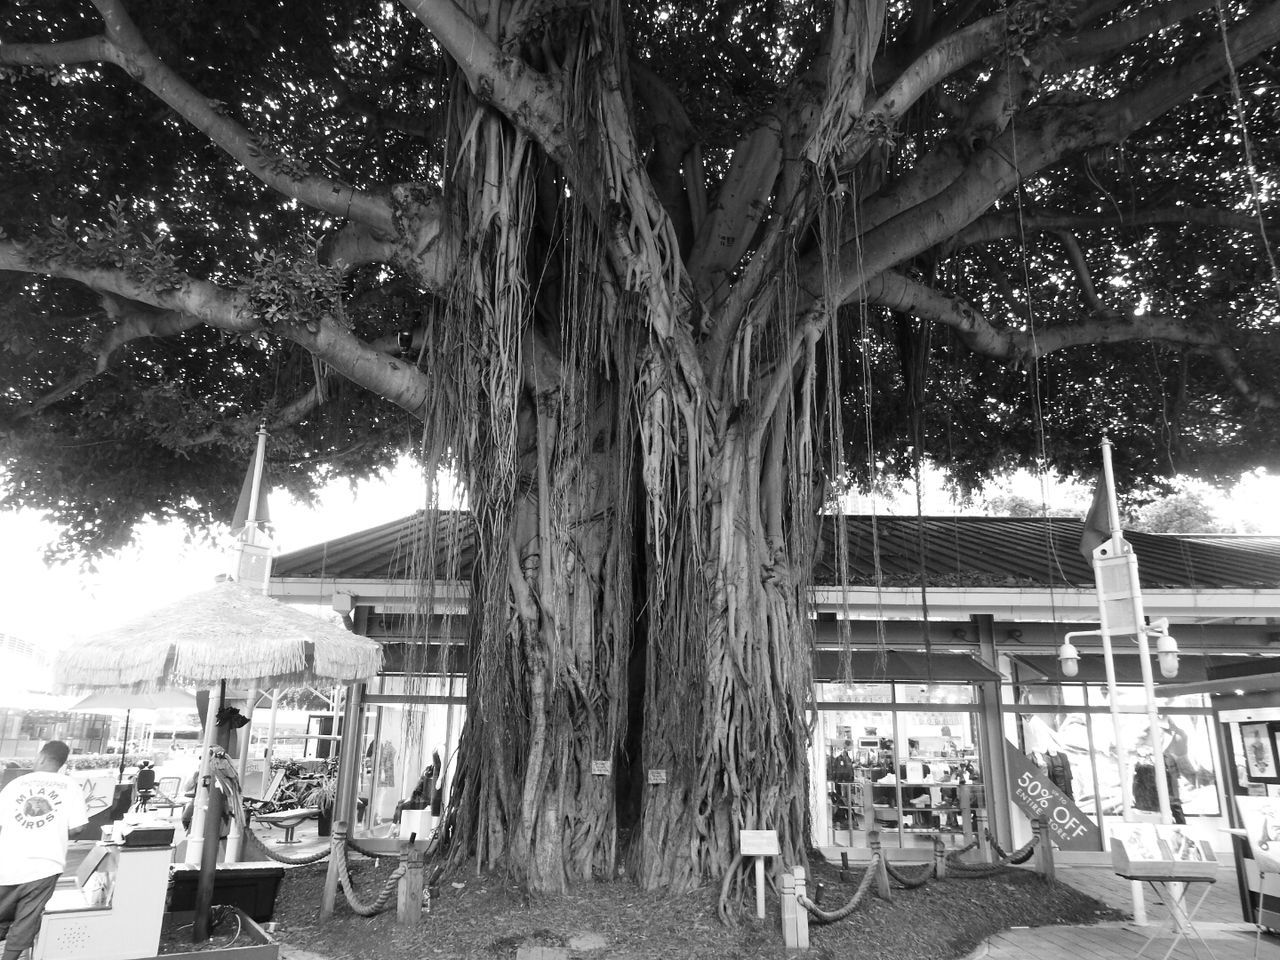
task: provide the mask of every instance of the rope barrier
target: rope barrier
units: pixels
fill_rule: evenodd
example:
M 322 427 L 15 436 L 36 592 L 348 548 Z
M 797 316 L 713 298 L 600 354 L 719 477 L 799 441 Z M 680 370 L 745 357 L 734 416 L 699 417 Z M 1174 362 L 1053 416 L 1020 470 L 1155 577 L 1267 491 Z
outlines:
M 406 867 L 401 863 L 388 877 L 377 897 L 370 903 L 364 902 L 356 895 L 348 868 L 345 845 L 337 847 L 336 862 L 339 883 L 348 902 L 354 912 L 362 916 L 372 916 L 384 910 L 396 894 L 398 882 L 406 872 Z
M 876 854 L 872 858 L 853 897 L 846 905 L 835 911 L 824 911 L 806 896 L 796 895 L 796 902 L 801 907 L 818 923 L 824 924 L 836 922 L 844 919 L 852 913 L 866 895 L 882 855 Z
M 313 854 L 293 856 L 277 852 L 250 827 L 246 827 L 246 834 L 254 839 L 260 848 L 263 855 L 272 860 L 291 866 L 305 865 L 317 862 L 327 857 L 330 851 L 327 846 L 323 849 Z
M 919 889 L 938 877 L 940 861 L 919 865 L 924 869 L 916 876 L 894 866 L 877 851 L 872 857 L 851 900 L 836 911 L 825 911 L 798 890 L 804 886 L 797 869 L 795 902 L 815 923 L 828 924 L 845 919 L 857 908 L 864 898 L 881 866 L 889 877 L 905 889 Z M 990 877 L 1005 871 L 1010 865 L 1021 864 L 1030 859 L 1040 839 L 1039 833 L 1012 854 L 1005 853 L 987 830 L 986 837 L 999 857 L 994 863 L 968 863 L 959 858 L 978 845 L 978 838 L 946 855 L 946 875 L 964 879 L 978 879 Z M 784 903 L 783 920 L 785 936 L 796 936 L 795 931 L 787 925 L 795 922 L 794 910 L 790 915 L 793 920 L 787 921 L 788 913 Z M 799 928 L 800 946 L 806 944 L 804 926 L 802 922 Z
M 1010 854 L 1005 852 L 988 830 L 987 838 L 996 854 L 999 861 L 1010 864 L 1018 865 L 1026 862 L 1030 859 L 1039 840 L 1039 835 L 1034 836 L 1027 844 Z
M 897 868 L 887 860 L 885 864 L 888 875 L 906 889 L 915 889 L 923 886 L 928 882 L 936 877 L 936 863 L 923 864 L 925 868 L 919 878 L 914 878 L 906 874 Z

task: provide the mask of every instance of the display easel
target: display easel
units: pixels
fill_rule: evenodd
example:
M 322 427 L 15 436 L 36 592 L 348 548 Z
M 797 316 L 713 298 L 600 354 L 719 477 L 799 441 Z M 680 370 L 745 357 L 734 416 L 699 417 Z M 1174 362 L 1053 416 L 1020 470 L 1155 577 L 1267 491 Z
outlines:
M 1218 862 L 1208 842 L 1190 840 L 1178 827 L 1127 822 L 1125 829 L 1127 838 L 1112 835 L 1112 867 L 1121 878 L 1149 885 L 1158 902 L 1167 908 L 1174 938 L 1162 960 L 1167 960 L 1182 940 L 1187 939 L 1194 952 L 1193 939 L 1198 940 L 1210 957 L 1217 958 L 1195 925 L 1195 917 L 1217 879 Z M 1163 931 L 1158 927 L 1134 956 L 1140 958 Z M 1188 909 L 1191 891 L 1196 884 L 1203 884 L 1204 890 Z

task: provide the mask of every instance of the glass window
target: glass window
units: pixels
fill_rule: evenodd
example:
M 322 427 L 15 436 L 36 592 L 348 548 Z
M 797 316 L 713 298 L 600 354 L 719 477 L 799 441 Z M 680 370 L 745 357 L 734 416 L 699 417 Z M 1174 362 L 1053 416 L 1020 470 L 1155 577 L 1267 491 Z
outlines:
M 1203 716 L 1160 717 L 1161 744 L 1167 772 L 1171 806 L 1176 815 L 1179 806 L 1185 816 L 1221 816 L 1211 740 L 1211 717 Z M 1145 716 L 1126 714 L 1119 718 L 1120 736 L 1128 766 L 1129 785 L 1134 809 L 1143 811 L 1158 812 L 1154 758 L 1148 721 Z M 1092 719 L 1103 813 L 1120 815 L 1122 811 L 1120 762 L 1117 755 L 1115 729 L 1110 715 L 1094 715 Z
M 1092 760 L 1095 743 L 1091 741 L 1090 716 L 1084 712 L 1074 710 L 1048 711 L 1041 709 L 1033 713 L 1005 712 L 1006 737 L 1048 775 L 1051 780 L 1087 815 L 1096 822 L 1099 804 Z M 1023 698 L 1030 702 L 1042 701 L 1053 686 L 1031 688 L 1034 695 Z
M 888 683 L 854 682 L 833 681 L 817 683 L 817 697 L 820 702 L 853 702 L 892 703 L 892 686 Z
M 899 682 L 895 685 L 899 701 L 904 703 L 927 704 L 969 704 L 975 702 L 975 686 L 968 683 L 916 683 Z
M 1085 692 L 1082 684 L 1063 683 L 1059 684 L 1045 684 L 1023 685 L 1018 687 L 1017 703 L 1025 705 L 1056 706 L 1068 706 L 1077 707 L 1085 705 Z

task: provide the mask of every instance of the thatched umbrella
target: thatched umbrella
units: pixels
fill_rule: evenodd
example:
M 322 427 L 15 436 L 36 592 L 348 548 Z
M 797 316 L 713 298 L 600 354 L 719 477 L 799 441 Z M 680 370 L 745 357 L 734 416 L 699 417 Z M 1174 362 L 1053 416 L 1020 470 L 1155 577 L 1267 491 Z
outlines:
M 207 590 L 166 606 L 116 628 L 92 635 L 59 654 L 55 662 L 55 680 L 65 689 L 86 693 L 102 689 L 161 689 L 169 687 L 212 687 L 221 682 L 256 682 L 263 687 L 307 685 L 322 680 L 354 681 L 376 675 L 381 665 L 381 645 L 351 633 L 343 627 L 303 613 L 234 582 L 224 581 Z
M 193 686 L 225 688 L 227 682 L 255 683 L 260 686 L 310 685 L 321 680 L 354 682 L 377 675 L 383 655 L 379 644 L 348 632 L 345 628 L 302 613 L 232 581 L 224 581 L 207 590 L 161 608 L 137 620 L 86 638 L 59 654 L 55 662 L 55 680 L 65 689 L 84 692 L 107 689 L 150 690 Z M 206 939 L 217 852 L 216 804 L 211 796 L 197 897 L 196 939 Z M 209 775 L 209 749 L 215 712 L 209 711 L 199 781 L 202 785 Z M 212 826 L 212 844 L 206 838 Z

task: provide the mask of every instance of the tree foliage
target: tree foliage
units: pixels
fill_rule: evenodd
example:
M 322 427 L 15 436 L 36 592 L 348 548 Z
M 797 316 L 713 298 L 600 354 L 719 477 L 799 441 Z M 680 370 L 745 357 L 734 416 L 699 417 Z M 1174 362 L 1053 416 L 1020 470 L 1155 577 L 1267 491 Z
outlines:
M 52 509 L 80 549 L 109 548 L 149 513 L 200 522 L 226 515 L 259 420 L 271 426 L 273 479 L 301 491 L 328 475 L 372 472 L 405 447 L 460 470 L 479 527 L 467 760 L 455 791 L 458 847 L 546 889 L 614 870 L 621 828 L 633 829 L 632 868 L 644 884 L 742 883 L 735 831 L 776 822 L 789 855 L 803 857 L 807 596 L 819 509 L 836 486 L 916 472 L 927 457 L 967 486 L 1015 464 L 1091 473 L 1099 434 L 1114 438 L 1122 485 L 1176 471 L 1216 476 L 1276 459 L 1276 276 L 1264 199 L 1276 158 L 1278 2 L 710 0 L 633 4 L 615 0 L 332 0 L 207 4 L 153 0 L 14 0 L 0 16 L 0 230 L 0 447 L 11 503 Z M 590 759 L 616 758 L 616 778 L 593 777 Z M 667 787 L 645 787 L 645 766 L 669 770 Z

